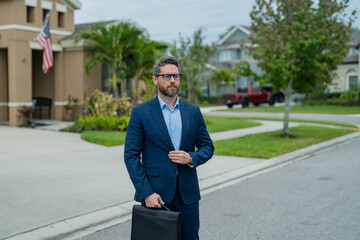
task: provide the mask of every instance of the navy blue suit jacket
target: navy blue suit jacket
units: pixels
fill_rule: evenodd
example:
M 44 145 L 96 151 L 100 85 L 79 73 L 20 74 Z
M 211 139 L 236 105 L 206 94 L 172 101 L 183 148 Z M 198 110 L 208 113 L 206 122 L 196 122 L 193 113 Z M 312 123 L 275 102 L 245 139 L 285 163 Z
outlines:
M 165 203 L 170 203 L 173 199 L 175 193 L 177 177 L 179 182 L 179 188 L 184 204 L 191 204 L 200 200 L 200 193 L 196 167 L 204 163 L 210 159 L 214 152 L 214 147 L 211 139 L 207 131 L 205 123 L 199 107 L 190 104 L 180 100 L 180 108 L 182 123 L 182 137 L 179 150 L 187 152 L 192 156 L 194 167 L 174 163 L 168 158 L 168 153 L 174 149 L 165 122 L 158 98 L 157 97 L 152 100 L 141 105 L 133 109 L 127 131 L 124 157 L 126 166 L 136 191 L 135 196 L 136 201 L 143 201 L 148 196 L 154 193 L 159 194 Z

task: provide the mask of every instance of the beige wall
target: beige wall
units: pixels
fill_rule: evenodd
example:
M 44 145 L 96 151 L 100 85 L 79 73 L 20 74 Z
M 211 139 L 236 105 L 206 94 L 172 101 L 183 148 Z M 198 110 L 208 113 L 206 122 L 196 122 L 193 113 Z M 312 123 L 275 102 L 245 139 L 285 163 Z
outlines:
M 69 96 L 78 98 L 82 104 L 84 100 L 84 94 L 88 89 L 92 90 L 99 89 L 101 90 L 101 66 L 99 65 L 92 69 L 89 75 L 86 73 L 85 68 L 86 62 L 90 54 L 83 49 L 79 49 L 75 50 L 65 50 L 63 58 L 64 58 L 64 69 L 67 69 L 64 72 L 64 98 L 66 102 Z M 79 105 L 75 110 L 74 118 L 80 115 L 82 111 L 82 106 Z
M 332 84 L 328 86 L 328 91 L 331 92 L 339 92 L 348 91 L 349 89 L 349 85 L 348 76 L 351 75 L 358 75 L 359 77 L 359 64 L 343 64 L 338 66 L 337 70 L 335 71 L 335 75 L 333 79 Z
M 29 56 L 25 62 L 22 61 L 24 54 L 28 48 L 28 43 L 25 41 L 17 40 L 9 41 L 8 56 L 8 65 L 9 73 L 8 71 L 9 81 L 9 103 L 14 104 L 23 105 L 31 103 L 32 99 L 32 85 L 31 81 L 32 71 L 32 62 L 31 53 L 30 51 Z M 10 125 L 14 126 L 21 124 L 22 121 L 17 118 L 18 112 L 17 113 L 18 106 L 9 106 L 9 113 Z
M 66 100 L 65 98 L 64 87 L 64 71 L 65 73 L 64 64 L 64 52 L 60 52 L 62 53 L 55 53 L 54 56 L 54 61 L 56 64 L 54 70 L 55 79 L 54 84 L 54 88 L 53 109 L 53 115 L 56 120 L 63 120 L 64 111 L 63 106 L 59 105 L 60 104 Z
M 7 62 L 7 50 L 5 49 L 0 49 L 0 122 L 3 121 L 8 121 L 8 106 L 6 105 L 8 101 L 8 78 L 7 67 L 8 69 Z
M 64 74 L 64 86 L 65 98 L 67 101 L 68 95 L 70 95 L 77 98 L 80 100 L 84 99 L 83 98 L 84 88 L 83 84 L 85 72 L 84 67 L 84 60 L 83 51 L 79 50 L 80 51 L 68 51 L 64 52 L 64 67 L 66 70 Z
M 37 5 L 34 9 L 34 23 L 28 23 L 26 18 L 27 12 L 27 7 L 24 0 L 0 0 L 0 25 L 5 25 L 14 24 L 27 26 L 32 27 L 42 27 L 43 19 L 43 9 L 41 6 L 41 1 L 37 0 Z M 74 11 L 67 7 L 64 16 L 65 23 L 64 27 L 58 27 L 58 16 L 56 8 L 56 3 L 64 5 L 64 3 L 60 0 L 47 0 L 47 2 L 52 2 L 52 8 L 53 9 L 49 10 L 50 16 L 50 30 L 57 30 L 73 32 L 75 30 L 74 21 Z
M 14 1 L 12 0 L 1 0 L 0 3 L 0 25 L 14 24 L 13 21 L 14 9 L 13 11 L 14 5 Z
M 84 83 L 84 87 L 85 91 L 88 90 L 88 89 L 93 91 L 93 90 L 97 89 L 101 90 L 102 88 L 102 81 L 101 83 L 102 71 L 101 64 L 98 64 L 100 65 L 94 67 L 90 72 L 91 73 L 87 74 L 85 73 Z M 87 59 L 92 55 L 88 52 L 84 52 L 84 66 L 85 66 Z

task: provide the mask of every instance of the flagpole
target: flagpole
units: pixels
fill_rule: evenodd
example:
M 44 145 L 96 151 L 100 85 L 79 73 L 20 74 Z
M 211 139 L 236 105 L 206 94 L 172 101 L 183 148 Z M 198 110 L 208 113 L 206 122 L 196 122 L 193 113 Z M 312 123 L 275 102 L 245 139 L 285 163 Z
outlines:
M 29 47 L 23 59 L 21 60 L 24 62 L 25 62 L 32 48 L 32 46 L 33 42 L 29 42 Z M 45 23 L 49 18 L 49 14 L 48 12 L 44 20 L 43 21 L 42 26 L 40 32 L 36 35 L 38 36 L 40 34 L 44 27 Z M 36 38 L 35 36 L 33 40 L 36 40 Z

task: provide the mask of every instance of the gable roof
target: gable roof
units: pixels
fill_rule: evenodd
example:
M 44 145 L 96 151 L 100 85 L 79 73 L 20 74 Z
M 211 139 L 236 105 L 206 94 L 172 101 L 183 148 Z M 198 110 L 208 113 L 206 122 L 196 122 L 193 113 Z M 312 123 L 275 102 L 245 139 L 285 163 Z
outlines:
M 102 23 L 106 25 L 108 25 L 115 24 L 119 22 L 118 20 L 109 20 L 111 21 L 106 21 L 94 22 L 88 23 L 76 24 L 75 27 L 75 31 L 70 35 L 62 39 L 63 40 L 68 40 L 73 39 L 76 33 L 80 31 L 87 30 L 91 30 L 94 24 L 98 23 Z
M 224 37 L 219 40 L 218 44 L 220 45 L 222 44 L 230 38 L 235 32 L 239 30 L 240 31 L 241 31 L 247 35 L 250 35 L 250 32 L 249 27 L 238 25 L 237 25 L 233 27 Z

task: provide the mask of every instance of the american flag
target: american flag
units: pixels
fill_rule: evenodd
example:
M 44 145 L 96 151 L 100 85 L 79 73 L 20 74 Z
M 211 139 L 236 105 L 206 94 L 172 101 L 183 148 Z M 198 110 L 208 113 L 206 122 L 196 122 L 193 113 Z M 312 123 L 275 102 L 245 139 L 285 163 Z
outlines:
M 45 21 L 44 25 L 40 33 L 37 37 L 37 41 L 42 48 L 43 50 L 43 58 L 42 69 L 45 74 L 47 74 L 52 66 L 53 66 L 53 57 L 51 40 L 50 35 L 49 23 L 48 16 Z

